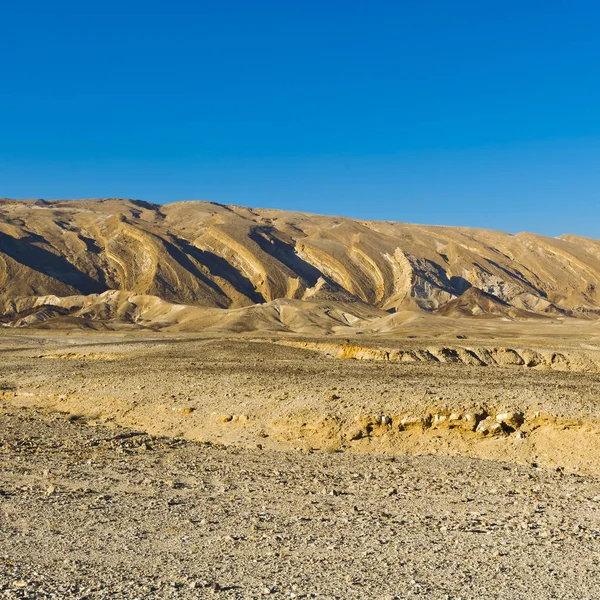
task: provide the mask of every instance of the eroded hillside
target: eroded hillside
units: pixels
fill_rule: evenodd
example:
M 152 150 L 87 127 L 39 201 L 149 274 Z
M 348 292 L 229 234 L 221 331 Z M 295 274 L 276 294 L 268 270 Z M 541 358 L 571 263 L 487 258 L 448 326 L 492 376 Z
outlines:
M 183 202 L 160 205 L 135 200 L 97 199 L 70 201 L 0 201 L 0 284 L 2 288 L 2 320 L 5 325 L 116 323 L 164 326 L 183 321 L 174 315 L 184 310 L 188 327 L 203 327 L 206 322 L 256 320 L 260 328 L 295 331 L 310 328 L 360 327 L 390 318 L 388 313 L 415 311 L 448 317 L 495 316 L 506 319 L 569 317 L 597 317 L 600 313 L 600 241 L 568 235 L 552 238 L 526 233 L 513 235 L 494 231 L 359 220 L 201 202 Z M 224 316 L 221 309 L 251 309 L 260 305 L 260 315 L 245 312 Z M 189 306 L 204 309 L 190 314 Z

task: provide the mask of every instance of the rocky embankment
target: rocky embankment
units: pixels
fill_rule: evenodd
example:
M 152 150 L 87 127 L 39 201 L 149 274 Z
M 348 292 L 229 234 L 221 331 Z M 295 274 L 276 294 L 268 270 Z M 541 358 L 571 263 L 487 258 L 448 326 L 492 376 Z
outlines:
M 349 343 L 312 342 L 288 340 L 281 340 L 280 344 L 318 351 L 335 358 L 403 363 L 451 363 L 471 366 L 514 367 L 524 367 L 530 369 L 550 369 L 560 371 L 600 372 L 600 351 L 581 351 L 573 350 L 567 351 L 541 350 L 530 348 L 496 347 L 438 346 L 434 345 L 422 348 L 408 349 L 370 347 Z

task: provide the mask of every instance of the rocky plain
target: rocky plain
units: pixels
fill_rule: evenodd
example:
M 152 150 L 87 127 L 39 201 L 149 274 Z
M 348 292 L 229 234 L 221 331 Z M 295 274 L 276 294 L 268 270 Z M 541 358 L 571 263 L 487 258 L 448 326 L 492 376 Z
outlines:
M 359 347 L 342 340 L 248 339 L 138 333 L 7 332 L 0 338 L 1 428 L 0 598 L 446 598 L 596 598 L 600 593 L 596 575 L 600 534 L 600 495 L 597 399 L 600 375 L 589 367 L 596 354 L 568 340 L 559 347 L 565 362 L 552 366 L 557 350 L 538 342 L 537 356 L 550 358 L 529 366 L 509 351 L 482 352 L 485 341 L 437 339 L 368 340 Z M 480 357 L 509 355 L 506 364 L 466 364 L 444 349 L 468 346 Z M 426 359 L 399 359 L 401 351 Z
M 86 423 L 42 410 L 2 407 L 2 432 L 0 598 L 433 598 L 438 599 L 505 598 L 597 598 L 600 593 L 597 570 L 600 529 L 600 483 L 594 478 L 537 467 L 463 458 L 281 451 L 273 451 L 193 442 Z

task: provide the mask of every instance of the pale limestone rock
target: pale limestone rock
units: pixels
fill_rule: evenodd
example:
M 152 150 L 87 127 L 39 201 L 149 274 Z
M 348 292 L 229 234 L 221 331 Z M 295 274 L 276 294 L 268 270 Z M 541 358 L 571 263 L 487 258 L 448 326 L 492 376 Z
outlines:
M 501 434 L 503 431 L 502 424 L 492 417 L 487 417 L 478 423 L 476 430 L 476 432 L 486 436 L 491 436 Z
M 512 429 L 517 429 L 523 424 L 524 418 L 523 414 L 518 412 L 511 411 L 507 411 L 496 414 L 496 422 L 503 424 Z

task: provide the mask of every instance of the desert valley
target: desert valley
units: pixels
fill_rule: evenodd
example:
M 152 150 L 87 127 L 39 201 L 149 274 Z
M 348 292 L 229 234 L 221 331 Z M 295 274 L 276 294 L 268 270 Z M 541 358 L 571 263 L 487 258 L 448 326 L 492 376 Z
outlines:
M 597 598 L 600 530 L 600 240 L 372 221 L 199 202 L 161 204 L 119 199 L 58 200 L 0 200 L 0 461 L 0 598 L 429 598 L 453 600 L 476 598 Z

